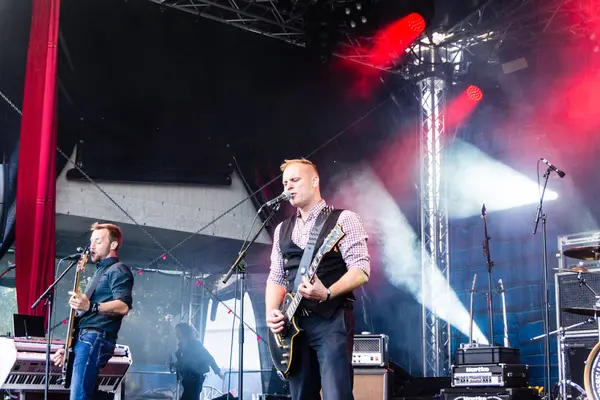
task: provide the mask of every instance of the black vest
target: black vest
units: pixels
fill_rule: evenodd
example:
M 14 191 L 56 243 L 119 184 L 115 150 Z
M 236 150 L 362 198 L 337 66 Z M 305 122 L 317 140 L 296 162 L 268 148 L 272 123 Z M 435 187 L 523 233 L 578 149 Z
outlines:
M 295 215 L 282 222 L 280 230 L 280 249 L 283 257 L 285 274 L 287 282 L 287 288 L 288 292 L 295 290 L 293 286 L 298 269 L 304 250 L 297 246 L 292 240 L 292 232 L 295 226 L 297 217 Z M 325 287 L 329 287 L 343 276 L 347 271 L 346 264 L 337 246 L 323 256 L 317 270 L 317 275 Z M 351 292 L 322 303 L 304 298 L 302 299 L 301 306 L 314 312 L 328 319 L 340 306 L 355 300 L 354 294 Z M 343 210 L 333 210 L 325 222 L 317 240 L 313 257 L 324 242 L 324 240 L 337 223 L 339 216 Z

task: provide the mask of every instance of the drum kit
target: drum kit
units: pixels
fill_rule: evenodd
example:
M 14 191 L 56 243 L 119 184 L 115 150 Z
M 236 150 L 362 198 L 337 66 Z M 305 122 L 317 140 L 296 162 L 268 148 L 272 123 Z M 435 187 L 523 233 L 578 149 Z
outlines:
M 590 307 L 569 307 L 561 308 L 561 311 L 588 317 L 585 321 L 564 327 L 560 327 L 556 330 L 548 333 L 548 335 L 559 335 L 560 347 L 559 366 L 562 370 L 559 386 L 561 399 L 574 398 L 592 400 L 600 400 L 600 294 L 587 284 L 586 277 L 592 274 L 600 274 L 600 270 L 591 270 L 581 265 L 568 268 L 554 268 L 558 272 L 565 272 L 576 273 L 579 285 L 584 290 L 589 290 L 594 296 L 594 304 L 590 304 Z M 585 363 L 583 384 L 585 389 L 569 378 L 566 366 L 566 332 L 582 325 L 595 323 L 598 334 L 598 341 L 589 354 Z M 584 246 L 567 249 L 563 252 L 564 256 L 582 261 L 600 261 L 600 246 Z M 567 396 L 567 386 L 575 390 L 574 394 Z M 543 334 L 531 339 L 536 340 L 547 336 Z

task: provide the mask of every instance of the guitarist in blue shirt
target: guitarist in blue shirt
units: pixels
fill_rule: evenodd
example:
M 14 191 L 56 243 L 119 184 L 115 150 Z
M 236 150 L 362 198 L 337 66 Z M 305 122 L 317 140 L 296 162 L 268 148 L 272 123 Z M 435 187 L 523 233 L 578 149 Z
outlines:
M 270 272 L 267 282 L 265 296 L 267 325 L 273 334 L 280 334 L 289 325 L 280 309 L 287 292 L 297 291 L 303 296 L 294 320 L 302 330 L 291 349 L 284 350 L 293 353 L 288 375 L 292 400 L 312 400 L 321 398 L 321 389 L 325 400 L 353 400 L 353 369 L 351 361 L 354 335 L 353 291 L 368 281 L 370 272 L 370 258 L 367 246 L 367 235 L 362 222 L 357 214 L 348 210 L 333 210 L 320 195 L 320 179 L 316 168 L 312 162 L 304 159 L 285 160 L 281 167 L 283 188 L 291 194 L 290 204 L 298 210 L 294 215 L 277 226 L 274 233 Z M 324 238 L 338 224 L 345 234 L 333 250 L 324 255 L 319 264 L 314 281 L 309 281 L 302 265 L 303 254 L 309 243 L 318 250 L 324 242 Z
M 132 307 L 132 290 L 134 279 L 131 270 L 118 261 L 118 252 L 122 242 L 122 233 L 117 225 L 96 223 L 91 226 L 90 250 L 90 260 L 96 263 L 97 269 L 84 293 L 69 292 L 69 306 L 78 312 L 76 340 L 74 347 L 73 365 L 70 380 L 70 400 L 83 400 L 92 399 L 96 388 L 96 383 L 99 372 L 113 355 L 122 320 Z M 65 350 L 61 349 L 54 354 L 52 358 L 55 365 L 63 366 Z

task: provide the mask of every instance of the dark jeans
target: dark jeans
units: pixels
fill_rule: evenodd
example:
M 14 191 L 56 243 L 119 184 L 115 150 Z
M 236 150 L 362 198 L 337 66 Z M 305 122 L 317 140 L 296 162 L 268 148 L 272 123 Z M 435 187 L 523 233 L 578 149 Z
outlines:
M 181 396 L 181 400 L 199 400 L 205 378 L 205 375 L 189 374 L 184 374 L 182 377 L 182 383 L 183 391 Z
M 70 400 L 82 400 L 93 399 L 98 376 L 101 368 L 105 366 L 112 356 L 115 348 L 115 340 L 107 337 L 102 333 L 84 329 L 80 331 L 74 350 L 74 359 L 72 376 L 70 390 Z
M 316 314 L 305 317 L 300 316 L 297 320 L 304 331 L 297 338 L 294 349 L 292 370 L 289 378 L 291 395 L 293 400 L 311 400 L 320 399 L 320 392 L 322 388 L 323 400 L 353 400 L 353 379 L 352 354 L 354 335 L 354 318 L 352 308 L 344 307 L 336 311 L 330 319 L 326 319 Z

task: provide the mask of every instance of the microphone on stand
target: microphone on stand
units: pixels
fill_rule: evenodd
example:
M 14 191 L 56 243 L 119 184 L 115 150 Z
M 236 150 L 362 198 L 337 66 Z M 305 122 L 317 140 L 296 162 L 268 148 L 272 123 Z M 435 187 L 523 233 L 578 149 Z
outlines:
M 264 205 L 269 207 L 282 202 L 290 200 L 291 196 L 290 192 L 286 190 L 284 190 L 284 192 L 277 197 L 265 203 L 266 204 Z
M 544 158 L 539 158 L 541 159 L 539 160 L 548 165 L 549 169 L 556 172 L 560 178 L 563 178 L 566 174 L 548 161 L 548 160 Z
M 79 252 L 65 257 L 64 256 L 63 260 L 75 260 L 80 258 L 81 257 L 84 250 L 85 249 L 81 247 L 77 247 L 77 249 L 75 249 Z

